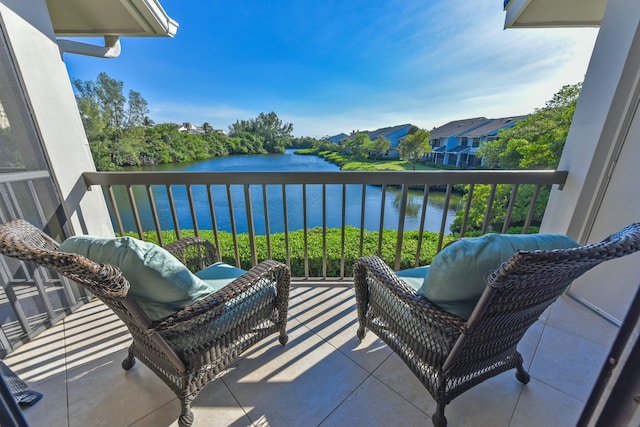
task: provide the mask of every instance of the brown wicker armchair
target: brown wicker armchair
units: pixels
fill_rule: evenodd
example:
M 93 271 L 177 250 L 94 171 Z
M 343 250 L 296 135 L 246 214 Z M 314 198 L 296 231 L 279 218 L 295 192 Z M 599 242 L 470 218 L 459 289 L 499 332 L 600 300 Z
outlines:
M 287 343 L 286 327 L 290 281 L 290 272 L 284 264 L 269 260 L 261 263 L 213 294 L 166 318 L 150 322 L 137 304 L 127 296 L 130 284 L 117 267 L 107 264 L 98 264 L 80 255 L 57 251 L 58 243 L 26 221 L 18 220 L 0 225 L 0 253 L 48 267 L 82 285 L 112 309 L 127 326 L 133 338 L 128 357 L 121 364 L 126 371 L 134 366 L 136 358 L 140 360 L 161 378 L 175 393 L 181 401 L 182 411 L 178 421 L 181 427 L 190 426 L 193 421 L 191 403 L 201 390 L 245 350 L 271 334 L 279 331 L 279 341 L 283 346 Z M 210 242 L 199 238 L 185 238 L 165 247 L 194 272 L 218 261 L 217 251 Z
M 523 367 L 523 359 L 516 347 L 528 328 L 536 321 L 546 308 L 558 298 L 574 279 L 604 261 L 633 253 L 640 249 L 640 224 L 632 224 L 599 243 L 570 249 L 525 251 L 517 252 L 488 277 L 486 286 L 468 321 L 441 309 L 409 286 L 380 259 L 374 256 L 360 259 L 356 263 L 354 276 L 359 326 L 357 334 L 361 340 L 365 337 L 365 328 L 370 329 L 396 352 L 427 389 L 437 403 L 437 408 L 431 419 L 436 427 L 446 427 L 445 407 L 456 397 L 478 384 L 505 371 L 516 368 L 516 378 L 525 385 L 531 379 Z

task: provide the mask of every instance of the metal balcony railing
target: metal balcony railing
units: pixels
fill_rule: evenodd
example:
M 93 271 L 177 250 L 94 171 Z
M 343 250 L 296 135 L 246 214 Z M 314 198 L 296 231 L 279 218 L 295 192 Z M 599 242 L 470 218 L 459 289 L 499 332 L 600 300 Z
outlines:
M 519 189 L 528 186 L 528 214 L 520 224 L 525 234 L 531 225 L 541 189 L 552 184 L 563 185 L 568 174 L 563 171 L 462 171 L 344 172 L 247 172 L 87 172 L 82 175 L 88 188 L 100 186 L 105 193 L 115 229 L 121 236 L 131 231 L 143 240 L 150 231 L 161 245 L 167 243 L 162 232 L 173 231 L 178 239 L 188 230 L 199 237 L 203 230 L 212 230 L 214 243 L 220 248 L 220 230 L 232 234 L 236 266 L 240 266 L 240 253 L 249 251 L 252 266 L 259 263 L 258 248 L 265 246 L 264 257 L 271 258 L 275 235 L 284 236 L 284 259 L 278 259 L 292 267 L 292 249 L 289 237 L 295 229 L 303 232 L 302 254 L 294 255 L 300 262 L 297 279 L 343 279 L 350 276 L 349 260 L 345 254 L 345 245 L 358 245 L 356 256 L 371 255 L 363 248 L 368 232 L 377 232 L 377 254 L 388 251 L 383 245 L 383 233 L 397 233 L 391 266 L 400 270 L 405 235 L 410 229 L 418 233 L 414 265 L 419 264 L 424 246 L 425 230 L 438 233 L 436 251 L 440 251 L 446 240 L 450 240 L 451 207 L 456 191 L 461 186 L 468 185 L 466 195 L 457 207 L 459 230 L 455 237 L 469 233 L 469 218 L 479 185 L 485 185 L 482 198 L 484 220 L 476 233 L 506 232 L 512 224 L 512 215 Z M 328 259 L 337 257 L 335 247 L 327 248 L 328 231 L 337 229 L 341 234 L 339 274 L 327 275 Z M 310 269 L 310 235 L 321 233 L 321 268 Z M 498 187 L 509 185 L 508 200 L 496 201 Z M 352 235 L 345 232 L 349 227 L 358 229 L 359 242 L 344 241 Z M 504 219 L 501 228 L 491 227 L 491 220 L 499 213 Z M 435 214 L 429 203 L 437 195 L 440 199 L 440 207 Z M 239 243 L 239 234 L 248 235 L 247 244 Z

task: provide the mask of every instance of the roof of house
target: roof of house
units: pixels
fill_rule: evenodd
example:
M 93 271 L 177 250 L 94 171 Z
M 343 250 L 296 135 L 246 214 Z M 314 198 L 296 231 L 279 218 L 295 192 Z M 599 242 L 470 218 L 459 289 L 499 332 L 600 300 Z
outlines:
M 502 129 L 506 127 L 510 127 L 514 125 L 519 121 L 525 118 L 527 116 L 522 115 L 520 116 L 516 116 L 493 119 L 488 120 L 487 122 L 477 127 L 471 129 L 459 135 L 465 137 L 474 137 L 491 136 L 496 134 Z
M 430 138 L 433 139 L 457 136 L 472 129 L 482 125 L 488 121 L 488 119 L 484 117 L 476 117 L 467 119 L 452 121 L 444 125 L 430 131 Z
M 372 131 L 363 131 L 358 133 L 364 133 L 368 134 L 369 138 L 372 140 L 374 140 L 380 136 L 386 137 L 391 134 L 404 128 L 408 131 L 412 125 L 410 124 L 404 124 L 388 127 L 382 128 Z
M 338 143 L 344 139 L 349 137 L 348 135 L 344 133 L 342 133 L 332 136 L 326 136 L 322 138 L 322 140 L 327 141 L 329 141 L 333 143 Z

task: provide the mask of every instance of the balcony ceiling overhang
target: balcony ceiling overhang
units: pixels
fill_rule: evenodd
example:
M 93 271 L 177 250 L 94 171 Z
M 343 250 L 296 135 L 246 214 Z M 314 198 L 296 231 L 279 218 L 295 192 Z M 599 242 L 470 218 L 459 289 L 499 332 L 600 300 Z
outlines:
M 504 9 L 506 13 L 504 28 L 533 28 L 556 27 L 595 27 L 599 26 L 603 18 L 607 0 L 504 0 Z
M 108 36 L 131 37 L 151 37 L 174 36 L 178 27 L 177 22 L 170 18 L 157 0 L 46 0 L 56 37 L 97 37 Z

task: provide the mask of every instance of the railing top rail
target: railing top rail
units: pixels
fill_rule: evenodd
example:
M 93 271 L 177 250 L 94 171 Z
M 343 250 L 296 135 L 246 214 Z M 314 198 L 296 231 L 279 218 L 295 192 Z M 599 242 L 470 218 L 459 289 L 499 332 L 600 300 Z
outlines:
M 268 184 L 370 184 L 374 185 L 393 184 L 425 184 L 429 185 L 452 184 L 564 184 L 568 175 L 568 171 L 540 170 L 479 170 L 463 171 L 386 171 L 374 172 L 360 171 L 310 172 L 185 172 L 174 171 L 154 172 L 139 171 L 131 172 L 83 172 L 84 183 L 89 187 L 95 185 L 181 185 Z

